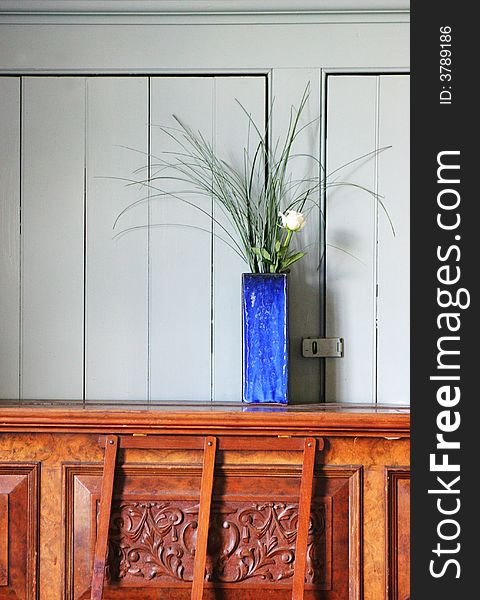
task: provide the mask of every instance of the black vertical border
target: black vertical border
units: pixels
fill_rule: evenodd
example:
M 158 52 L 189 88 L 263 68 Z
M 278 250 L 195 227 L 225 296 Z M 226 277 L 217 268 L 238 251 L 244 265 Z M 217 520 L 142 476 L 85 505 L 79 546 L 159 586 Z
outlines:
M 476 440 L 479 436 L 474 433 L 478 400 L 474 375 L 477 365 L 475 342 L 479 330 L 476 313 L 480 251 L 476 242 L 480 237 L 480 220 L 476 216 L 480 200 L 474 186 L 476 170 L 479 119 L 475 101 L 478 26 L 468 3 L 439 1 L 433 3 L 412 0 L 411 50 L 412 77 L 411 100 L 411 291 L 412 454 L 411 555 L 411 599 L 418 600 L 429 598 L 455 600 L 469 599 L 477 596 L 474 578 L 478 554 L 473 547 L 480 529 L 477 518 L 475 483 Z M 453 258 L 448 263 L 461 269 L 461 280 L 457 286 L 451 286 L 452 292 L 462 286 L 471 294 L 471 305 L 465 309 L 447 308 L 460 314 L 461 326 L 459 332 L 449 334 L 460 336 L 460 341 L 450 347 L 460 350 L 460 355 L 451 357 L 449 363 L 459 363 L 461 401 L 452 411 L 459 411 L 461 418 L 460 429 L 445 435 L 446 439 L 461 441 L 460 449 L 448 451 L 450 463 L 460 463 L 460 473 L 430 472 L 430 454 L 437 452 L 439 462 L 444 451 L 436 449 L 438 428 L 437 416 L 444 408 L 438 404 L 436 394 L 441 383 L 429 379 L 437 373 L 438 338 L 449 332 L 438 328 L 437 317 L 443 310 L 437 305 L 437 288 L 448 289 L 437 281 L 437 270 L 443 263 L 437 257 L 437 247 L 446 249 L 456 242 L 462 251 L 457 263 Z M 437 195 L 441 188 L 437 180 L 437 156 L 439 152 L 460 150 L 460 184 L 454 187 L 461 193 L 461 223 L 457 231 L 443 231 L 437 224 Z M 440 82 L 440 27 L 451 26 L 452 46 L 451 82 Z M 442 540 L 438 532 L 439 522 L 450 518 L 455 519 L 462 529 L 459 537 L 450 541 Z M 448 482 L 460 474 L 459 494 L 429 494 L 428 490 L 441 489 L 437 476 Z M 454 508 L 458 497 L 462 507 L 456 515 L 441 515 L 436 502 L 445 497 L 444 508 Z M 451 85 L 452 104 L 440 104 L 439 96 L 444 84 Z M 433 570 L 441 574 L 448 559 L 458 560 L 460 568 L 451 562 L 439 578 L 430 574 L 431 560 L 435 561 Z M 440 530 L 453 535 L 455 525 L 451 524 Z M 442 554 L 434 553 L 438 543 L 442 548 Z

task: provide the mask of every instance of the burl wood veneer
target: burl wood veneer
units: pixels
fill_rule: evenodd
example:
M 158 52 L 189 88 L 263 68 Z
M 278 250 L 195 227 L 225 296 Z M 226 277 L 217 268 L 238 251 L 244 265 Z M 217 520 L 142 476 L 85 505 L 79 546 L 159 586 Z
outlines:
M 37 581 L 38 516 L 38 476 L 39 468 L 37 463 L 15 461 L 15 451 L 12 460 L 4 463 L 0 457 L 0 599 L 36 599 Z
M 403 409 L 325 405 L 266 409 L 262 407 L 191 405 L 116 409 L 37 403 L 32 406 L 0 404 L 0 598 L 88 599 L 98 515 L 103 453 L 98 436 L 111 433 L 126 435 L 201 435 L 275 438 L 279 436 L 322 437 L 326 448 L 317 452 L 308 540 L 305 600 L 404 600 L 408 599 L 409 435 L 409 413 Z M 301 452 L 259 450 L 217 451 L 208 543 L 204 598 L 210 600 L 291 599 L 301 467 Z M 119 450 L 110 524 L 104 598 L 181 600 L 189 598 L 197 533 L 202 451 L 181 449 L 169 450 Z

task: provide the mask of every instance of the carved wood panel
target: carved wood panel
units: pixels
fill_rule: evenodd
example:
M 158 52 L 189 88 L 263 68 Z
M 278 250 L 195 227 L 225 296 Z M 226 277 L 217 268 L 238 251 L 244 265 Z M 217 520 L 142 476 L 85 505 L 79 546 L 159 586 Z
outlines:
M 388 571 L 388 600 L 410 600 L 410 471 L 406 468 L 387 468 L 387 507 L 388 555 L 387 559 Z
M 298 508 L 298 504 L 289 502 L 217 502 L 212 504 L 206 575 L 206 580 L 218 583 L 245 583 L 266 582 L 289 583 L 293 575 Z M 199 504 L 179 500 L 168 502 L 137 501 L 114 503 L 109 538 L 109 580 L 138 585 L 139 578 L 147 581 L 155 579 L 171 582 L 191 582 L 193 578 L 194 549 L 196 544 Z M 322 589 L 329 589 L 331 578 L 327 558 L 331 549 L 331 498 L 317 500 L 312 515 L 308 548 L 306 579 L 307 583 L 318 583 Z
M 3 492 L 0 496 L 0 587 L 8 585 L 8 553 L 9 519 L 8 511 L 9 503 L 9 495 Z
M 294 563 L 300 471 L 296 466 L 275 466 L 274 470 L 265 466 L 217 468 L 213 496 L 206 573 L 206 598 L 254 598 L 255 590 L 262 589 L 262 598 L 290 598 Z M 149 591 L 169 590 L 169 598 L 188 598 L 192 577 L 198 513 L 199 468 L 174 465 L 163 467 L 128 465 L 118 470 L 110 525 L 107 572 L 106 597 L 139 598 L 150 598 Z M 313 505 L 309 532 L 305 598 L 321 598 L 327 600 L 345 600 L 359 597 L 348 580 L 359 574 L 359 499 L 360 471 L 351 467 L 327 467 L 316 471 Z M 96 465 L 66 465 L 65 470 L 67 531 L 66 599 L 87 598 L 98 510 L 101 469 Z
M 38 465 L 29 463 L 15 463 L 0 463 L 0 598 L 33 600 L 36 596 L 37 583 L 36 579 L 37 575 L 38 501 Z

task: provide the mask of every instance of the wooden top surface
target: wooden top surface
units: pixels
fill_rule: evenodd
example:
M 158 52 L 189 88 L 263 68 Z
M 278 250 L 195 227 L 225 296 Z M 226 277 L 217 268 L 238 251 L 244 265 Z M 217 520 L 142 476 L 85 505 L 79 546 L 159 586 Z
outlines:
M 0 431 L 41 431 L 102 433 L 109 432 L 140 433 L 203 433 L 229 435 L 258 435 L 267 433 L 289 435 L 341 435 L 377 437 L 409 437 L 410 427 L 410 408 L 390 405 L 348 404 L 268 405 L 264 404 L 250 405 L 239 403 L 203 403 L 193 402 L 171 403 L 125 403 L 117 402 L 84 404 L 80 401 L 29 401 L 17 402 L 0 400 Z

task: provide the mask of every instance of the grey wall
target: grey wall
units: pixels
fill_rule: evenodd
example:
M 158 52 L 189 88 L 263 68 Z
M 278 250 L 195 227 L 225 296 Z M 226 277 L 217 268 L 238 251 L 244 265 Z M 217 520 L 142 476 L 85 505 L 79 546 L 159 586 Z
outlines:
M 202 226 L 201 214 L 194 216 L 177 203 L 144 202 L 124 216 L 123 226 L 139 228 L 114 240 L 111 228 L 116 213 L 138 197 L 138 191 L 101 176 L 123 177 L 145 164 L 145 156 L 120 148 L 126 145 L 145 151 L 163 146 L 154 122 L 166 122 L 175 111 L 212 136 L 218 150 L 235 160 L 245 143 L 245 125 L 234 98 L 249 106 L 260 123 L 265 115 L 265 94 L 276 97 L 272 136 L 283 131 L 291 104 L 297 104 L 307 81 L 313 89 L 305 118 L 321 115 L 318 124 L 299 139 L 297 149 L 331 162 L 347 160 L 364 146 L 349 143 L 340 124 L 347 119 L 354 140 L 371 136 L 375 143 L 396 143 L 398 160 L 409 162 L 397 132 L 390 129 L 400 113 L 405 120 L 406 92 L 389 92 L 388 111 L 368 110 L 377 97 L 378 71 L 398 77 L 408 69 L 408 15 L 404 12 L 287 14 L 147 15 L 139 10 L 138 14 L 0 15 L 0 157 L 2 236 L 0 243 L 1 309 L 0 396 L 13 398 L 144 399 L 197 399 L 223 401 L 239 399 L 241 382 L 240 274 L 245 267 L 212 234 L 178 228 L 143 228 L 145 224 L 170 219 Z M 317 402 L 323 394 L 320 361 L 300 357 L 301 337 L 323 334 L 325 305 L 321 237 L 321 210 L 311 213 L 304 239 L 311 249 L 292 274 L 291 345 L 292 401 Z M 402 308 L 387 296 L 371 305 L 387 316 L 379 344 L 369 344 L 370 367 L 362 366 L 366 355 L 363 346 L 327 368 L 327 400 L 405 402 L 405 368 L 394 376 L 398 357 L 390 341 L 396 334 L 388 329 Z M 375 251 L 367 256 L 368 278 L 356 275 L 343 300 L 334 286 L 335 257 L 328 251 L 327 289 L 338 298 L 327 306 L 328 333 L 352 340 L 364 339 L 363 327 L 374 339 L 376 322 L 339 316 L 351 300 L 382 271 L 389 273 L 389 258 L 408 253 L 408 234 L 404 232 L 380 255 Z M 352 90 L 334 100 L 327 82 L 343 72 L 371 75 L 373 96 Z M 397 187 L 392 164 L 375 162 L 374 183 L 391 194 Z M 375 212 L 372 219 L 350 221 L 352 239 L 362 237 L 365 227 L 384 227 Z M 346 218 L 353 195 L 331 221 L 330 236 L 339 235 L 333 224 Z M 402 311 L 402 322 L 408 322 L 408 312 Z M 339 141 L 332 145 L 334 126 Z M 403 192 L 397 204 L 408 200 Z M 370 243 L 379 243 L 376 232 Z

